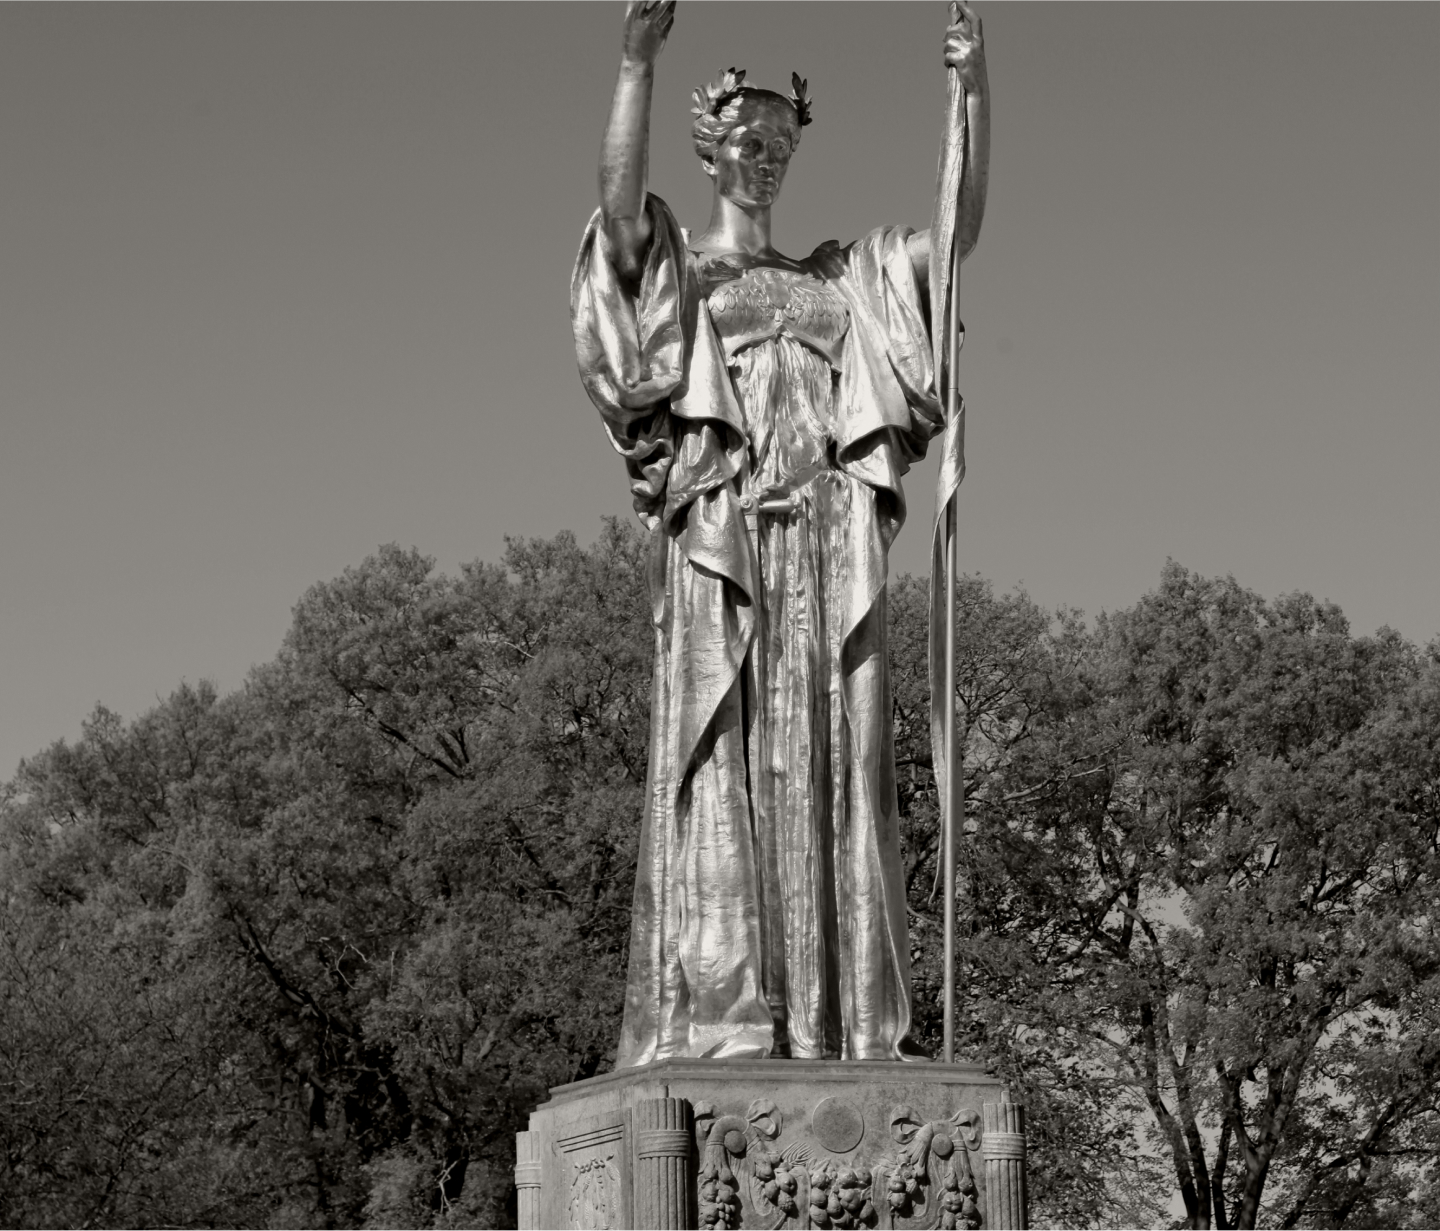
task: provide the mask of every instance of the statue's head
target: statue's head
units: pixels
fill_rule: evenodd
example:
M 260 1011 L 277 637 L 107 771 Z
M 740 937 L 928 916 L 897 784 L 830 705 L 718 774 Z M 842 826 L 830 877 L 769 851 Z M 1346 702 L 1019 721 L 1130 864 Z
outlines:
M 802 128 L 811 122 L 810 101 L 806 96 L 807 83 L 792 73 L 793 92 L 790 97 L 744 84 L 745 70 L 729 69 L 718 82 L 694 91 L 696 118 L 692 126 L 693 142 L 708 175 L 714 179 L 717 192 L 742 206 L 768 206 L 777 198 Z

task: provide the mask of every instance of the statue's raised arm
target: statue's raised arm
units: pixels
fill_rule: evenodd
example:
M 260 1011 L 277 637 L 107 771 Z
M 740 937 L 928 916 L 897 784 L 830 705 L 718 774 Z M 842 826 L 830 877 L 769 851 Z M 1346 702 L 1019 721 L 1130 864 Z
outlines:
M 964 95 L 965 127 L 964 162 L 957 213 L 955 238 L 963 261 L 976 246 L 985 211 L 990 133 L 989 90 L 981 19 L 969 5 L 962 0 L 951 4 L 951 24 L 945 34 L 944 63 L 956 71 Z M 910 236 L 907 247 L 916 275 L 922 286 L 928 286 L 931 236 L 931 230 L 927 229 Z M 959 133 L 951 130 L 944 135 L 947 141 L 958 139 Z M 951 122 L 959 117 L 946 117 Z
M 638 278 L 650 240 L 651 225 L 645 210 L 647 184 L 649 124 L 655 62 L 664 46 L 674 18 L 675 0 L 630 0 L 625 17 L 622 58 L 602 146 L 599 174 L 600 202 L 604 227 L 618 272 L 632 280 Z

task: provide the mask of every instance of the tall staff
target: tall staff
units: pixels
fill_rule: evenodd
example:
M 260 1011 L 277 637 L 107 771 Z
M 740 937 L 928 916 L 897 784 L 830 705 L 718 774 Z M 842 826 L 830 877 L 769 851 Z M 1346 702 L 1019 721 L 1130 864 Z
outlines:
M 963 785 L 956 685 L 956 589 L 958 573 L 957 491 L 964 474 L 964 407 L 958 391 L 958 357 L 964 338 L 959 309 L 961 263 L 976 242 L 984 212 L 989 140 L 988 90 L 980 19 L 965 2 L 952 3 L 946 50 L 949 95 L 946 132 L 941 151 L 934 220 L 931 230 L 930 283 L 936 372 L 943 373 L 945 417 L 932 552 L 930 653 L 932 745 L 942 812 L 941 862 L 943 867 L 944 911 L 943 1061 L 952 1064 L 955 1058 L 955 871 L 957 830 L 963 819 Z
M 957 490 L 947 500 L 945 520 L 946 555 L 945 578 L 945 656 L 946 696 L 944 741 L 947 785 L 943 807 L 944 917 L 943 1062 L 954 1063 L 955 1002 L 956 856 L 956 829 L 963 819 L 963 769 L 957 731 L 956 644 L 956 594 L 959 557 L 958 548 Z M 960 316 L 960 293 L 961 247 L 954 242 L 947 337 L 948 364 L 945 409 L 947 423 L 957 422 L 961 413 L 957 373 L 962 331 Z

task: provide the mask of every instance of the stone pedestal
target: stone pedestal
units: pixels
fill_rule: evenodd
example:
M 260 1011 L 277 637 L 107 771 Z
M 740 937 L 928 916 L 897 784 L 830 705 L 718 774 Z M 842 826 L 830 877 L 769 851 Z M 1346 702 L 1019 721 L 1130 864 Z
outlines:
M 516 1177 L 521 1229 L 566 1228 L 1018 1228 L 1026 1226 L 1023 1113 L 980 1066 L 870 1062 L 668 1060 L 556 1088 L 518 1136 Z

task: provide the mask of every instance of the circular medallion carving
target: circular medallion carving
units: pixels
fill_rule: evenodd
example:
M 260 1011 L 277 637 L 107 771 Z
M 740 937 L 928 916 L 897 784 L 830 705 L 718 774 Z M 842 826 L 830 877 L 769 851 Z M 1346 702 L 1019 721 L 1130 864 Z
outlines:
M 854 1149 L 862 1139 L 864 1132 L 864 1122 L 861 1113 L 850 1104 L 838 1098 L 828 1096 L 815 1106 L 811 1116 L 811 1129 L 817 1140 L 828 1150 L 834 1153 L 844 1153 Z

